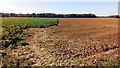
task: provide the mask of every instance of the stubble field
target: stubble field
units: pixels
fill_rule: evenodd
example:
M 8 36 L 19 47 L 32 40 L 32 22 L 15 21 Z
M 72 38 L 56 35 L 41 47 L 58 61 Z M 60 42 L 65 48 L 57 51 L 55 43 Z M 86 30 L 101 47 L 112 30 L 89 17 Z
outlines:
M 60 17 L 58 26 L 54 26 L 47 28 L 32 28 L 24 29 L 24 31 L 29 33 L 29 35 L 27 37 L 26 42 L 29 44 L 26 46 L 19 46 L 14 49 L 10 50 L 8 49 L 4 50 L 10 54 L 10 55 L 18 58 L 22 60 L 28 60 L 24 62 L 27 63 L 25 62 L 30 61 L 30 65 L 36 66 L 43 65 L 48 65 L 46 66 L 53 65 L 65 65 L 63 66 L 78 65 L 82 66 L 85 65 L 92 65 L 113 66 L 118 65 L 118 61 L 120 58 L 117 50 L 120 50 L 119 48 L 120 48 L 118 44 L 118 19 L 112 18 L 61 18 Z M 21 65 L 25 65 L 23 64 L 21 63 Z

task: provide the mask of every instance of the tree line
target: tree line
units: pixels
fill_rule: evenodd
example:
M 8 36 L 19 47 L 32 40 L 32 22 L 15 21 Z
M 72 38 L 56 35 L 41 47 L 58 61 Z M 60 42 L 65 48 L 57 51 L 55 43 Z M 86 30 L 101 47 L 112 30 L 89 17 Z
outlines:
M 94 14 L 62 14 L 48 13 L 40 13 L 34 14 L 36 13 L 28 14 L 23 14 L 19 13 L 21 14 L 11 13 L 1 13 L 2 17 L 40 17 L 45 18 L 43 17 L 48 18 L 96 18 L 96 15 Z
M 1 16 L 4 17 L 35 17 L 48 18 L 119 18 L 119 15 L 105 16 L 97 16 L 94 14 L 89 13 L 91 14 L 62 14 L 48 13 L 36 13 L 38 14 L 34 13 L 30 14 L 29 13 L 27 14 L 23 14 L 19 13 L 21 14 L 11 13 L 0 13 Z

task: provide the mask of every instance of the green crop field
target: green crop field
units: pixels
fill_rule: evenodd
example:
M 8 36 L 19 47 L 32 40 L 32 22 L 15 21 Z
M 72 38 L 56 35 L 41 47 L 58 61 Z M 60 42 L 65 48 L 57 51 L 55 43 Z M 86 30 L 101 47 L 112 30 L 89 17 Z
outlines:
M 27 28 L 31 27 L 36 28 L 42 27 L 42 28 L 51 26 L 59 24 L 58 23 L 58 19 L 52 18 L 2 18 L 2 26 L 6 26 L 5 25 L 9 26 L 18 25 L 23 28 Z
M 26 18 L 20 17 L 22 18 L 18 17 L 20 18 L 11 17 L 9 18 L 2 18 L 2 27 L 0 28 L 1 30 L 0 34 L 2 35 L 2 43 L 3 47 L 2 45 L 3 48 L 9 47 L 13 47 L 17 45 L 23 45 L 24 44 L 23 40 L 26 39 L 24 37 L 25 35 L 23 34 L 25 34 L 22 29 L 31 28 L 45 28 L 51 26 L 57 25 L 58 23 L 58 19 L 52 18 Z

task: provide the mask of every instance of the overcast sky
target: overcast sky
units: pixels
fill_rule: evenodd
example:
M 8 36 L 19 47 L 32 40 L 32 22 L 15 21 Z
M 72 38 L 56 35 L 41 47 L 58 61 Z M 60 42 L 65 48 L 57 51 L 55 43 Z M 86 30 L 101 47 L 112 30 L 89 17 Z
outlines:
M 120 0 L 83 0 L 85 1 L 81 0 L 57 0 L 59 1 L 53 0 L 40 0 L 42 1 L 38 0 L 40 1 L 36 0 L 29 0 L 31 1 L 25 0 L 26 1 L 22 0 L 17 1 L 15 0 L 2 0 L 4 1 L 0 2 L 0 12 L 11 13 L 52 13 L 63 14 L 76 13 L 80 14 L 87 13 L 93 13 L 97 15 L 101 16 L 105 15 L 103 16 L 110 15 L 114 15 L 118 14 L 118 1 Z

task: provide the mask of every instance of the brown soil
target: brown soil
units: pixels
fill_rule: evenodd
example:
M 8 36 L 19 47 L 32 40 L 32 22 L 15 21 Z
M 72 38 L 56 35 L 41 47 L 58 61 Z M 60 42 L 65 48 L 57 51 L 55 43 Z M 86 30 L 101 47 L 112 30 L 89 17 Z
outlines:
M 66 65 L 64 66 L 73 65 L 97 65 L 102 63 L 100 63 L 92 61 L 95 60 L 96 59 L 90 56 L 103 57 L 103 53 L 111 55 L 111 51 L 114 52 L 118 48 L 120 48 L 118 44 L 118 21 L 117 19 L 103 18 L 88 18 L 83 19 L 77 18 L 67 18 L 61 19 L 63 18 L 59 19 L 60 22 L 58 26 L 55 26 L 47 28 L 31 28 L 24 30 L 24 31 L 29 33 L 28 37 L 26 41 L 29 45 L 20 47 L 18 47 L 15 49 L 9 51 L 9 54 L 20 58 L 24 58 L 26 59 L 34 62 L 33 66 L 38 66 L 45 65 L 49 66 L 50 65 Z M 114 60 L 118 57 L 118 56 L 113 59 L 107 59 L 110 60 Z M 93 60 L 85 59 L 89 57 Z M 116 55 L 117 54 L 112 54 L 112 56 Z M 106 57 L 104 58 L 108 58 L 110 57 Z M 101 64 L 104 65 L 106 64 Z

